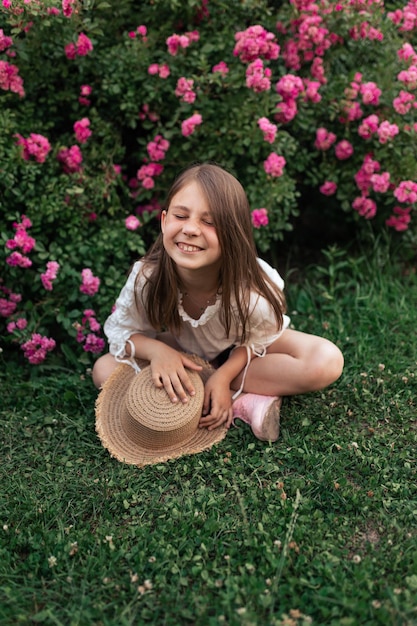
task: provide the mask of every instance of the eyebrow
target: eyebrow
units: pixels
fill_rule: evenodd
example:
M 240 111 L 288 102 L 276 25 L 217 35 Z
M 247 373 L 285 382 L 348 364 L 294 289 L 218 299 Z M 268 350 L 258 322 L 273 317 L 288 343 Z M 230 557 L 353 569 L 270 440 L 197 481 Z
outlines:
M 189 208 L 187 206 L 183 205 L 170 205 L 169 208 L 185 210 L 185 211 L 189 211 Z
M 189 213 L 190 212 L 190 208 L 184 205 L 171 205 L 170 204 L 169 209 L 181 210 L 185 211 Z M 204 211 L 202 214 L 203 217 L 208 216 L 210 216 L 211 218 L 212 215 L 210 211 Z

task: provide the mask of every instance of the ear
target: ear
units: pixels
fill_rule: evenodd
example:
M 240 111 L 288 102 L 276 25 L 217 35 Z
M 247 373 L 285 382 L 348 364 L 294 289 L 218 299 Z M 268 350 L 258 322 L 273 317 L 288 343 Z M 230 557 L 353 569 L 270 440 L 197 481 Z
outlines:
M 167 211 L 165 210 L 163 210 L 161 214 L 161 229 L 162 233 L 164 233 L 166 220 L 167 216 Z

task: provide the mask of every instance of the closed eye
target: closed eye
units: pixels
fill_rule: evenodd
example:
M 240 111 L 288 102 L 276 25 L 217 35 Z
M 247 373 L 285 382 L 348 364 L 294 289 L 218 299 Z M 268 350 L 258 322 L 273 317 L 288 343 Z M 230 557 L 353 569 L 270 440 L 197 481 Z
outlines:
M 173 215 L 176 219 L 181 220 L 186 220 L 188 217 L 188 215 L 181 214 L 177 214 L 173 213 Z M 207 225 L 210 226 L 214 226 L 214 222 L 209 219 L 202 219 L 202 222 Z

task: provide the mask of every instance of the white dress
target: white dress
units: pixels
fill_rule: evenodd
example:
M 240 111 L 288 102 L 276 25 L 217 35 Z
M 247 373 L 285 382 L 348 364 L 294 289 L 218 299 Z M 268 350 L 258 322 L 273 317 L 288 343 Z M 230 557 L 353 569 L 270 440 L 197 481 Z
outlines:
M 228 338 L 220 318 L 221 295 L 218 295 L 215 303 L 207 307 L 198 320 L 192 318 L 183 309 L 182 294 L 178 291 L 178 311 L 182 322 L 180 332 L 173 335 L 184 352 L 197 355 L 209 361 L 214 359 L 225 350 L 233 346 L 246 345 L 256 356 L 263 356 L 268 346 L 274 342 L 289 325 L 290 318 L 284 314 L 282 329 L 278 330 L 273 310 L 265 298 L 254 293 L 251 296 L 250 328 L 246 342 L 242 345 L 239 325 L 233 324 Z M 139 309 L 135 299 L 135 280 L 139 272 L 138 290 L 142 289 L 146 280 L 143 272 L 144 262 L 139 260 L 134 265 L 126 283 L 122 289 L 116 303 L 115 308 L 104 324 L 104 331 L 108 339 L 110 353 L 120 360 L 126 357 L 125 348 L 127 340 L 135 333 L 140 333 L 152 338 L 156 338 L 157 332 L 151 325 L 138 298 Z M 276 285 L 283 291 L 284 282 L 278 272 L 263 260 L 258 259 L 259 264 Z

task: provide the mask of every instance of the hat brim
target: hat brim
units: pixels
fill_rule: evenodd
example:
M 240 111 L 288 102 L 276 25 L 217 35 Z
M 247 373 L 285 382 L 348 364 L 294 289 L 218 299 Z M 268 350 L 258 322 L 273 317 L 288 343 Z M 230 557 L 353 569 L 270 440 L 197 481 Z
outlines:
M 209 449 L 225 437 L 228 429 L 222 426 L 212 430 L 205 428 L 198 428 L 187 441 L 155 450 L 150 450 L 131 441 L 124 430 L 122 420 L 125 399 L 130 385 L 136 373 L 130 365 L 120 364 L 106 381 L 99 394 L 96 401 L 96 430 L 102 444 L 109 452 L 111 456 L 124 463 L 141 467 L 178 458 L 184 455 L 195 454 Z M 191 357 L 199 364 L 205 366 L 201 374 L 204 383 L 214 370 L 204 361 L 198 357 Z M 146 360 L 138 362 L 142 369 L 149 364 Z

